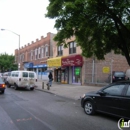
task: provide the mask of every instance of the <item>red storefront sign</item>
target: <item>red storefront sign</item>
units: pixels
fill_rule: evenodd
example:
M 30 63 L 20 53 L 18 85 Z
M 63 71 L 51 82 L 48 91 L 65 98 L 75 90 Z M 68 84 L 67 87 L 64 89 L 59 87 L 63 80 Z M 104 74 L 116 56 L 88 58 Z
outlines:
M 62 67 L 73 66 L 82 66 L 83 64 L 83 57 L 80 55 L 70 55 L 72 56 L 65 57 L 64 56 L 61 60 Z

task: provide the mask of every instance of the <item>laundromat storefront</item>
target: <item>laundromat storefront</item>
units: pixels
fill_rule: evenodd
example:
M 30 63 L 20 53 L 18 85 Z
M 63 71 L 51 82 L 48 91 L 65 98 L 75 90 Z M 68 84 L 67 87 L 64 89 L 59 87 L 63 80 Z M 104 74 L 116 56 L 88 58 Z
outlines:
M 58 57 L 54 58 L 51 58 L 47 60 L 47 64 L 48 68 L 54 70 L 54 81 L 57 82 L 61 82 L 61 77 L 60 79 L 61 75 L 60 76 L 61 72 L 61 58 L 63 57 Z
M 67 83 L 72 84 L 70 83 L 74 84 L 72 83 L 77 84 L 81 84 L 81 80 L 82 76 L 81 71 L 82 73 L 83 58 L 81 55 L 69 55 L 71 56 L 64 57 L 62 58 L 61 63 L 62 68 L 64 68 L 64 71 L 62 71 L 61 78 L 61 82 L 63 83 Z

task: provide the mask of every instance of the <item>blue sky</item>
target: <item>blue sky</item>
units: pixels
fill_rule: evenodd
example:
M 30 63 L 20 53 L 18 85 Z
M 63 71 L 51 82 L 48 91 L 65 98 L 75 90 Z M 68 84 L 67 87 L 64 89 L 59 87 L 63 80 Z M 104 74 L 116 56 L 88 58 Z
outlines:
M 48 32 L 56 33 L 57 32 L 55 28 L 54 30 L 54 25 L 55 21 L 51 19 L 45 18 L 46 8 L 48 6 L 49 2 L 48 0 L 0 0 L 0 29 L 2 28 L 7 29 L 6 31 L 2 31 L 0 30 L 0 53 L 14 54 L 14 50 L 18 48 L 19 45 L 18 44 L 19 39 L 17 35 L 14 34 L 7 30 L 10 30 L 20 35 L 21 39 L 20 42 L 20 46 L 23 46 L 27 44 L 27 43 L 31 43 L 31 41 L 35 41 L 38 37 L 39 40 L 41 36 L 44 36 L 45 37 Z

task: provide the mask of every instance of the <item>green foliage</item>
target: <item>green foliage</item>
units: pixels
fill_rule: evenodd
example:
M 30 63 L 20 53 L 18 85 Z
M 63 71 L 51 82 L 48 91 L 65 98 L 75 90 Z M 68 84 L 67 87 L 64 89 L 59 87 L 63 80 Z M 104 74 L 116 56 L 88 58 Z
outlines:
M 99 59 L 104 59 L 104 55 L 112 51 L 113 49 L 116 54 L 121 54 L 125 56 L 127 60 L 129 65 L 130 65 L 130 54 L 129 56 L 130 48 L 130 1 L 126 0 L 48 0 L 50 1 L 50 3 L 47 8 L 48 13 L 47 11 L 46 17 L 50 18 L 55 19 L 55 25 L 54 27 L 59 31 L 54 39 L 54 40 L 58 42 L 57 44 L 59 45 L 63 44 L 67 45 L 67 43 L 65 43 L 65 39 L 70 38 L 70 37 L 75 35 L 76 36 L 76 40 L 79 46 L 81 46 L 82 51 L 82 55 L 86 57 L 96 56 Z
M 13 70 L 17 70 L 17 65 L 13 63 L 15 63 L 15 56 L 11 55 L 9 55 L 5 53 L 6 54 L 0 54 L 0 71 L 3 72 Z

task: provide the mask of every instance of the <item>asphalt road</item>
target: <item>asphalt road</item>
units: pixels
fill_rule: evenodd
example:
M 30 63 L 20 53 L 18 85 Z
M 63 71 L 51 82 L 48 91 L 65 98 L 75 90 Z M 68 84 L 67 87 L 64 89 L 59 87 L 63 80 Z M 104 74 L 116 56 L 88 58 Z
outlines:
M 0 130 L 119 130 L 117 125 L 118 119 L 113 117 L 101 114 L 97 114 L 93 116 L 87 116 L 84 112 L 80 105 L 80 100 L 74 100 L 62 97 L 52 94 L 36 90 L 32 91 L 22 90 L 15 90 L 12 88 L 7 88 L 5 92 L 5 94 L 1 95 L 0 93 Z

